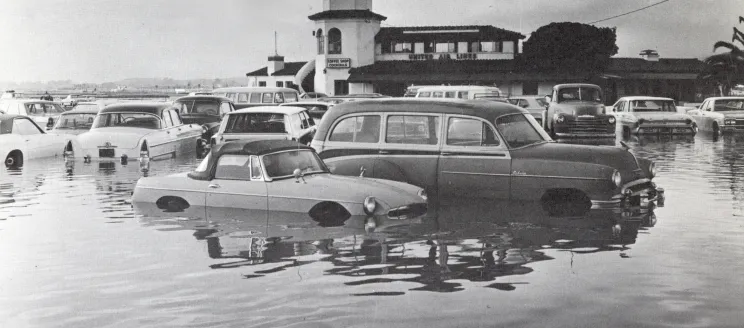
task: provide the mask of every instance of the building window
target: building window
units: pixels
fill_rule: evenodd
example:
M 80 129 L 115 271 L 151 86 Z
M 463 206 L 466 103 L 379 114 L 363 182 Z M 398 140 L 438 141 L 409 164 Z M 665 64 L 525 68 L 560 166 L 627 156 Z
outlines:
M 324 43 L 323 30 L 321 29 L 316 30 L 317 48 L 318 54 L 323 54 L 325 53 L 324 48 Z
M 339 29 L 333 28 L 328 31 L 328 54 L 342 54 L 342 35 Z
M 449 42 L 447 43 L 436 43 L 435 48 L 435 52 L 440 53 L 451 53 L 455 52 L 455 43 L 453 42 Z
M 467 53 L 468 51 L 468 42 L 458 42 L 457 48 L 457 52 L 460 53 Z
M 284 87 L 284 82 L 282 81 L 276 81 L 276 87 Z
M 266 81 L 259 81 L 258 84 L 259 87 L 266 87 Z
M 487 41 L 485 42 L 480 42 L 480 52 L 500 52 L 500 47 L 501 43 L 499 42 Z
M 418 42 L 414 44 L 414 53 L 420 54 L 425 53 L 424 47 L 424 43 L 422 42 Z
M 347 80 L 335 80 L 334 83 L 334 95 L 347 95 L 349 92 L 349 85 Z
M 507 53 L 515 53 L 514 44 L 514 42 L 512 41 L 506 41 L 502 42 L 502 52 Z
M 472 42 L 470 52 L 471 52 L 475 53 L 480 52 L 480 43 L 478 42 Z
M 410 43 L 405 43 L 397 42 L 393 41 L 391 46 L 392 52 L 397 53 L 412 53 L 412 44 Z

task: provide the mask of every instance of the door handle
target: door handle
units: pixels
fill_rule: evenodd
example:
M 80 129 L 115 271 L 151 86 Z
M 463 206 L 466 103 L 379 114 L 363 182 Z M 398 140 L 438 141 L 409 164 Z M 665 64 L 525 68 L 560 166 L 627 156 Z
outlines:
M 390 151 L 382 150 L 381 151 L 380 149 L 379 154 L 390 154 Z
M 441 152 L 441 156 L 452 156 L 456 154 L 449 152 Z
M 220 185 L 218 184 L 212 184 L 208 185 L 208 188 L 215 189 L 221 188 L 220 187 Z

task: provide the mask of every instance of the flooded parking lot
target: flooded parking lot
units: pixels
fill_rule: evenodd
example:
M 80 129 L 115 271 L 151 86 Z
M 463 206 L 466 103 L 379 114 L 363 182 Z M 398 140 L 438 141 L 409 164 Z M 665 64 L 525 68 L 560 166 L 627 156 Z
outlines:
M 622 214 L 596 210 L 581 218 L 549 218 L 537 206 L 495 207 L 486 213 L 465 203 L 409 226 L 375 231 L 361 222 L 347 222 L 342 226 L 319 227 L 316 222 L 278 215 L 270 220 L 247 217 L 214 219 L 133 208 L 129 200 L 137 179 L 143 175 L 156 176 L 193 170 L 199 160 L 189 157 L 153 162 L 144 174 L 135 163 L 126 166 L 77 163 L 68 170 L 60 159 L 37 160 L 18 171 L 1 170 L 0 181 L 0 327 L 65 327 L 264 326 L 453 327 L 457 326 L 568 327 L 587 326 L 680 327 L 740 327 L 744 316 L 744 276 L 744 201 L 744 136 L 725 136 L 715 141 L 708 135 L 664 140 L 652 137 L 626 141 L 636 155 L 656 161 L 659 173 L 655 183 L 666 189 L 666 206 Z

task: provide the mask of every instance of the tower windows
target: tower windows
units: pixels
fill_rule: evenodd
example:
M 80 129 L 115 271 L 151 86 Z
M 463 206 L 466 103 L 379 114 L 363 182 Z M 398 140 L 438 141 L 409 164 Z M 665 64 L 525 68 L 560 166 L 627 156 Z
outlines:
M 342 54 L 342 35 L 340 30 L 336 28 L 331 28 L 328 32 L 328 54 Z
M 318 29 L 316 32 L 317 46 L 317 52 L 320 56 L 321 55 L 325 53 L 324 46 L 324 42 L 323 31 L 322 29 Z

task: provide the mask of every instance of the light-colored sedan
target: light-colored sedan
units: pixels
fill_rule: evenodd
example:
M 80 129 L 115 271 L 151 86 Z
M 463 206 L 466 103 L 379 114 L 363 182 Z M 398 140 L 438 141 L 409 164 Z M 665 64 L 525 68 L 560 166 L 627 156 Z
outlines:
M 136 185 L 132 198 L 133 204 L 144 203 L 153 203 L 165 212 L 179 212 L 193 206 L 206 206 L 206 217 L 217 216 L 234 219 L 243 217 L 256 219 L 287 215 L 298 215 L 320 222 L 343 222 L 353 217 L 372 217 L 381 224 L 387 221 L 403 222 L 409 219 L 418 219 L 427 212 L 426 195 L 423 189 L 406 183 L 360 177 L 348 177 L 331 174 L 312 148 L 292 141 L 282 140 L 264 140 L 260 141 L 238 141 L 216 145 L 193 172 L 159 177 L 141 178 Z
M 23 166 L 24 161 L 36 158 L 62 156 L 65 150 L 65 146 L 70 142 L 69 138 L 60 138 L 60 136 L 45 133 L 44 130 L 28 117 L 19 115 L 0 114 L 0 155 L 3 159 L 6 167 L 14 168 Z
M 9 114 L 27 116 L 35 121 L 39 126 L 44 127 L 48 130 L 51 129 L 59 117 L 60 114 L 64 112 L 64 109 L 57 103 L 50 101 L 34 99 L 3 99 L 0 103 L 0 111 Z
M 620 127 L 623 137 L 630 137 L 631 135 L 648 134 L 689 134 L 694 135 L 697 131 L 697 125 L 689 115 L 678 112 L 673 99 L 669 98 L 642 96 L 631 96 L 619 98 L 612 107 L 612 111 L 617 119 L 617 123 Z
M 99 111 L 98 105 L 92 106 L 86 106 L 88 105 L 80 106 L 84 103 L 80 103 L 72 110 L 62 113 L 53 128 L 49 132 L 50 134 L 65 135 L 78 135 L 90 130 Z
M 201 146 L 198 142 L 202 132 L 201 126 L 197 124 L 183 124 L 175 108 L 170 103 L 155 103 L 133 102 L 114 104 L 110 105 L 100 110 L 93 123 L 91 130 L 78 136 L 80 147 L 75 150 L 74 156 L 88 161 L 93 160 L 120 160 L 125 163 L 130 158 L 137 158 L 145 160 L 164 158 L 183 153 L 193 153 Z
M 522 95 L 518 96 L 511 96 L 506 100 L 510 103 L 525 109 L 531 114 L 540 125 L 542 125 L 546 111 L 547 103 L 544 98 L 537 95 Z
M 688 113 L 695 121 L 701 131 L 706 131 L 711 132 L 716 135 L 729 132 L 744 132 L 744 97 L 712 97 L 704 100 L 698 109 L 688 111 Z
M 230 141 L 245 140 L 262 140 L 277 139 L 297 141 L 304 144 L 309 144 L 313 137 L 316 130 L 316 123 L 305 108 L 290 106 L 258 106 L 239 110 L 225 114 L 222 119 L 218 132 L 212 137 L 211 144 L 215 145 Z

